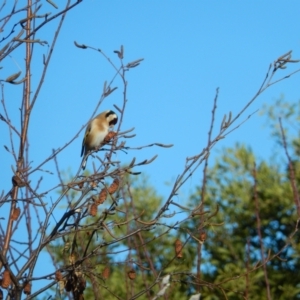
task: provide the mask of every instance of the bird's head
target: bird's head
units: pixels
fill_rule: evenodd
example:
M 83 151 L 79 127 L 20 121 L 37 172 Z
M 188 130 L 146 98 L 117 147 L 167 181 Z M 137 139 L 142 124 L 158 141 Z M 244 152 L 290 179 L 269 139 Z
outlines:
M 105 113 L 105 117 L 109 125 L 109 127 L 112 127 L 117 124 L 118 120 L 118 118 L 114 111 L 110 110 L 109 110 Z

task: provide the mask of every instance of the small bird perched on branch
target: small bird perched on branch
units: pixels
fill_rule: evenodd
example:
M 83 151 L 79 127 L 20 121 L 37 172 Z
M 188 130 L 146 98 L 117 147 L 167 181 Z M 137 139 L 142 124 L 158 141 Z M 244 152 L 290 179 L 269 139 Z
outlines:
M 113 127 L 117 122 L 118 118 L 114 111 L 108 110 L 101 113 L 91 120 L 86 129 L 85 135 L 83 139 L 82 146 L 81 156 L 85 155 L 84 156 L 84 161 L 82 164 L 82 169 L 84 170 L 86 166 L 87 157 L 86 156 L 90 150 L 94 150 L 100 147 L 108 133 L 109 133 L 109 129 Z

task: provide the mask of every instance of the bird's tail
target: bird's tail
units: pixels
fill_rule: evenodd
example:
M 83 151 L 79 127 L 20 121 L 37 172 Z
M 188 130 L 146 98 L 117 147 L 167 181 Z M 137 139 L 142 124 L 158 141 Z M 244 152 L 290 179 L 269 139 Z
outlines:
M 85 155 L 82 160 L 82 161 L 81 165 L 83 170 L 85 170 L 88 157 L 88 155 Z

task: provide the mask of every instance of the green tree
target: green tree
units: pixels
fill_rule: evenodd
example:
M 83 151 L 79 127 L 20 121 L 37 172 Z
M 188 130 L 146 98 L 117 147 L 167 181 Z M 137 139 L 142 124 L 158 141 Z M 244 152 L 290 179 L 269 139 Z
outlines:
M 221 155 L 207 171 L 206 193 L 204 199 L 204 210 L 211 210 L 218 205 L 218 213 L 206 224 L 207 236 L 202 257 L 202 279 L 212 283 L 213 290 L 209 289 L 202 289 L 206 299 L 222 299 L 225 293 L 229 299 L 267 299 L 268 289 L 271 299 L 299 299 L 300 291 L 298 272 L 300 265 L 299 255 L 300 251 L 297 227 L 299 219 L 297 208 L 299 197 L 292 187 L 292 180 L 298 188 L 300 182 L 299 153 L 299 137 L 289 135 L 289 145 L 283 143 L 283 138 L 289 131 L 281 125 L 276 117 L 275 109 L 283 109 L 285 124 L 291 124 L 299 128 L 299 123 L 291 122 L 300 118 L 294 105 L 279 102 L 274 106 L 267 109 L 269 119 L 273 115 L 271 126 L 275 140 L 281 143 L 283 155 L 287 149 L 291 160 L 295 178 L 291 178 L 291 170 L 289 166 L 289 160 L 285 154 L 283 158 L 274 157 L 269 161 L 258 159 L 249 147 L 237 144 L 234 148 L 224 148 Z M 191 202 L 193 206 L 200 201 L 202 186 L 191 196 Z M 196 223 L 192 221 L 189 227 L 194 228 Z

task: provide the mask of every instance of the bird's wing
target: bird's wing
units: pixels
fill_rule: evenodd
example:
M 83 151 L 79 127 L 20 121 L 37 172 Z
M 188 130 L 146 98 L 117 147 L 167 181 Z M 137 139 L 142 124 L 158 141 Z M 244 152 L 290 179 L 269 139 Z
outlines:
M 83 139 L 82 146 L 81 155 L 82 157 L 85 151 L 85 143 L 88 136 L 91 130 L 91 124 L 89 124 L 86 130 L 85 135 Z

